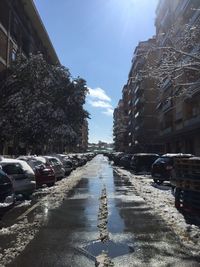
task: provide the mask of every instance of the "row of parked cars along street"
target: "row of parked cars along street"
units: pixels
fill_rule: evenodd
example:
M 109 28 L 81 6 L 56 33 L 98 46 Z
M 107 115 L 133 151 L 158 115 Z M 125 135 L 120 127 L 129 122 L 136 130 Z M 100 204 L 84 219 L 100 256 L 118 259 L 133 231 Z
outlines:
M 113 153 L 107 153 L 105 154 L 114 164 L 125 168 L 130 170 L 136 174 L 151 174 L 153 181 L 157 184 L 162 184 L 166 181 L 171 184 L 175 197 L 175 205 L 178 209 L 186 211 L 193 212 L 200 217 L 200 157 L 196 157 L 191 154 L 187 154 L 177 153 L 175 154 L 169 153 L 162 155 L 146 153 L 131 154 L 127 154 L 122 152 L 115 152 Z
M 170 181 L 174 173 L 174 165 L 175 159 L 180 158 L 190 158 L 194 156 L 190 154 L 184 154 L 180 153 L 174 154 L 170 154 L 170 153 L 162 155 L 151 153 L 146 153 L 128 154 L 121 152 L 115 152 L 117 153 L 112 153 L 106 154 L 107 157 L 114 162 L 114 164 L 131 170 L 136 174 L 144 173 L 147 174 L 151 174 L 152 178 L 156 183 L 160 184 L 164 182 L 165 181 Z
M 4 212 L 14 205 L 17 196 L 29 197 L 33 193 L 35 189 L 44 185 L 49 187 L 54 185 L 56 181 L 60 180 L 70 174 L 76 168 L 85 164 L 95 156 L 94 153 L 86 153 L 82 154 L 59 154 L 48 156 L 20 156 L 16 158 L 11 158 L 0 156 L 0 212 Z

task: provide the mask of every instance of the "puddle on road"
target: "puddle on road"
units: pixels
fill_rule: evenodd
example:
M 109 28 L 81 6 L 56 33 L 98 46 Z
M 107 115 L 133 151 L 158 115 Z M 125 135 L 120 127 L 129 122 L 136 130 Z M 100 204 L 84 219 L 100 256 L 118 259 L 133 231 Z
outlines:
M 98 241 L 94 241 L 83 247 L 84 251 L 95 257 L 96 257 L 104 252 L 106 252 L 109 257 L 109 258 L 113 258 L 124 255 L 130 253 L 131 253 L 135 250 L 134 249 L 133 245 L 125 243 L 116 243 L 111 240 L 104 242 Z

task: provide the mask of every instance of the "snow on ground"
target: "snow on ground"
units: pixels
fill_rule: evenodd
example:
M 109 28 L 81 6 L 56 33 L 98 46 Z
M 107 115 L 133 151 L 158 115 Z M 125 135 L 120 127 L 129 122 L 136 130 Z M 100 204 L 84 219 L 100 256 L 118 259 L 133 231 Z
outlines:
M 70 190 L 74 188 L 78 183 L 84 175 L 87 168 L 87 163 L 84 167 L 78 168 L 74 171 L 67 177 L 56 183 L 56 185 L 50 188 L 46 187 L 38 190 L 33 194 L 33 200 L 36 199 L 37 200 L 36 207 L 37 211 L 33 219 L 29 219 L 28 215 L 25 214 L 24 216 L 20 217 L 20 219 L 13 222 L 12 226 L 0 228 L 0 267 L 2 267 L 8 264 L 13 261 L 15 257 L 21 253 L 38 232 L 40 228 L 45 222 L 49 210 L 52 210 L 60 206 L 67 196 Z M 25 201 L 14 208 L 19 208 L 21 204 L 21 206 L 26 206 L 31 209 L 31 201 Z
M 135 175 L 126 170 L 118 167 L 114 167 L 115 171 L 121 176 L 128 178 L 131 182 L 133 186 L 140 196 L 156 211 L 173 231 L 177 234 L 182 244 L 189 248 L 194 255 L 200 255 L 199 246 L 200 248 L 200 228 L 192 224 L 187 223 L 183 215 L 175 208 L 174 203 L 174 197 L 171 191 L 171 187 L 166 185 L 156 185 L 152 180 L 151 176 L 147 175 Z

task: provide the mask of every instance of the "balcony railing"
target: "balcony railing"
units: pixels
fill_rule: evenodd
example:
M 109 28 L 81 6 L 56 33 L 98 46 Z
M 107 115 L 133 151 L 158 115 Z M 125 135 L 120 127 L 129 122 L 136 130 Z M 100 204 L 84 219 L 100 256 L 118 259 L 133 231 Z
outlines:
M 137 86 L 134 92 L 136 95 L 137 93 L 140 89 L 140 88 L 141 87 Z

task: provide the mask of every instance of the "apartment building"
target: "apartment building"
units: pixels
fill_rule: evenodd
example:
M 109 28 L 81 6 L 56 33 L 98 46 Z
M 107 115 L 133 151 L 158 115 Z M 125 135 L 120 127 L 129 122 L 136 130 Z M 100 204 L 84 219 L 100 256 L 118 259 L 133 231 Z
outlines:
M 139 43 L 135 50 L 132 62 L 132 66 L 129 75 L 129 79 L 132 79 L 132 108 L 134 112 L 132 119 L 132 133 L 133 131 L 132 150 L 134 152 L 162 152 L 162 146 L 158 137 L 158 117 L 155 111 L 158 92 L 157 86 L 154 77 L 148 74 L 149 70 L 148 69 L 151 65 L 155 57 L 157 52 L 149 52 L 152 46 L 154 46 L 156 41 L 154 37 L 148 40 Z M 148 57 L 144 56 L 148 53 Z
M 59 63 L 59 60 L 38 13 L 34 4 L 32 0 L 1 0 L 0 3 L 0 72 L 2 76 L 5 70 L 8 68 L 13 60 L 15 59 L 18 52 L 26 57 L 28 57 L 30 53 L 34 54 L 38 52 L 42 52 L 46 60 L 50 63 L 54 64 Z
M 192 64 L 192 59 L 189 55 L 200 55 L 200 48 L 199 46 L 200 36 L 197 30 L 200 25 L 200 1 L 194 0 L 161 0 L 158 5 L 156 12 L 156 33 L 159 46 L 171 46 L 180 51 L 181 50 L 187 53 L 187 55 L 177 54 L 175 65 L 187 66 L 182 68 L 174 68 L 174 73 L 165 76 L 159 91 L 159 95 L 157 105 L 157 111 L 159 114 L 159 122 L 160 128 L 159 135 L 162 141 L 165 145 L 165 152 L 185 152 L 200 155 L 200 79 L 199 75 L 200 71 L 196 70 L 194 63 L 192 68 L 188 68 L 186 62 Z M 187 26 L 187 30 L 183 36 L 185 28 Z M 192 36 L 193 29 L 194 31 Z
M 152 63 L 151 62 L 156 54 L 154 53 L 146 59 L 145 56 L 150 47 L 155 44 L 155 38 L 139 43 L 134 52 L 131 68 L 128 76 L 128 80 L 122 91 L 122 97 L 114 113 L 114 136 L 115 150 L 129 152 L 127 153 L 150 152 L 162 152 L 162 145 L 158 137 L 158 132 L 159 128 L 157 115 L 155 111 L 157 102 L 158 90 L 153 77 L 146 75 L 148 70 L 147 65 Z
M 126 124 L 124 121 L 124 103 L 122 99 L 120 99 L 118 103 L 118 106 L 115 108 L 113 116 L 114 116 L 113 134 L 114 144 L 114 150 L 117 151 L 124 152 L 126 149 L 125 143 L 126 129 Z

